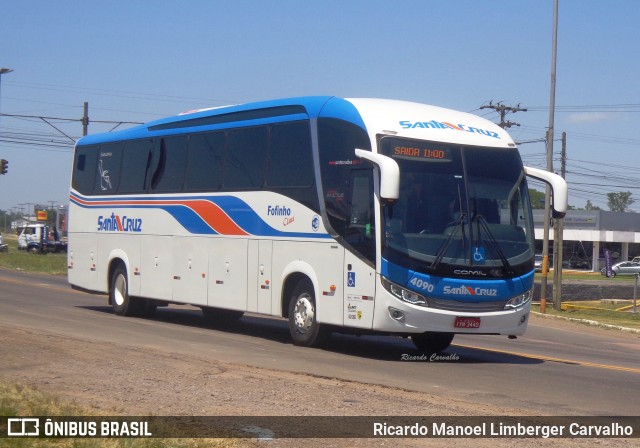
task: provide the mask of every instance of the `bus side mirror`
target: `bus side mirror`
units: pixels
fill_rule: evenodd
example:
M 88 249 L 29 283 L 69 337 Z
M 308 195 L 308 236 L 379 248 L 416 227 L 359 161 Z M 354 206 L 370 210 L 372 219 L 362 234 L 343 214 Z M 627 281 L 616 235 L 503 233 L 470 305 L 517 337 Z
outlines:
M 397 162 L 393 159 L 387 156 L 360 149 L 355 149 L 355 155 L 360 158 L 368 160 L 377 165 L 380 171 L 380 195 L 382 199 L 388 202 L 394 202 L 399 198 L 400 184 L 400 170 Z
M 551 172 L 535 168 L 525 166 L 524 169 L 526 175 L 544 182 L 550 186 L 553 198 L 552 203 L 552 217 L 557 219 L 565 217 L 568 206 L 568 188 L 566 182 L 562 177 Z

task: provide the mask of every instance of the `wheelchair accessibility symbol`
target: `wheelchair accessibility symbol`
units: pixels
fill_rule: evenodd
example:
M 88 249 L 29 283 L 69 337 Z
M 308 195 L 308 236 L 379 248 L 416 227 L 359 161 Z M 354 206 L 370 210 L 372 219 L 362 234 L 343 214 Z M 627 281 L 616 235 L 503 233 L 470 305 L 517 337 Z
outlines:
M 347 285 L 347 287 L 355 287 L 356 285 L 355 272 L 348 272 Z
M 474 262 L 483 263 L 485 260 L 485 251 L 484 247 L 474 247 L 473 250 L 474 251 L 473 256 L 473 260 Z

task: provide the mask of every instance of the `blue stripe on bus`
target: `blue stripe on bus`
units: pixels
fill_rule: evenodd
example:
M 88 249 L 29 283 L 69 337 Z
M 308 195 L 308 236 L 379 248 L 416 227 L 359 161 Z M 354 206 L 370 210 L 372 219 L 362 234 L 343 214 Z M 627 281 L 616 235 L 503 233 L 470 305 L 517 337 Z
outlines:
M 443 278 L 421 273 L 399 266 L 382 258 L 381 275 L 393 282 L 403 287 L 431 297 L 450 300 L 473 302 L 488 302 L 508 299 L 527 292 L 534 286 L 534 271 L 519 277 L 507 279 L 478 280 L 454 278 Z

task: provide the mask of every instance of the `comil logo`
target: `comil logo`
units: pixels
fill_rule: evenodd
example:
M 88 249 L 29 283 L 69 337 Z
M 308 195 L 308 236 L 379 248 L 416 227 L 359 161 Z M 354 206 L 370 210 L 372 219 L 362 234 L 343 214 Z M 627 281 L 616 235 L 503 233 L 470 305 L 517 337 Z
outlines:
M 455 125 L 447 122 L 440 122 L 433 120 L 425 122 L 400 121 L 399 124 L 404 129 L 411 129 L 420 128 L 425 129 L 429 128 L 434 129 L 449 129 L 466 132 L 475 133 L 498 139 L 500 138 L 497 132 L 487 130 L 460 124 Z
M 101 214 L 98 218 L 98 231 L 125 232 L 141 232 L 142 226 L 142 218 L 132 218 L 125 215 L 121 217 L 112 212 L 111 216 L 104 217 Z

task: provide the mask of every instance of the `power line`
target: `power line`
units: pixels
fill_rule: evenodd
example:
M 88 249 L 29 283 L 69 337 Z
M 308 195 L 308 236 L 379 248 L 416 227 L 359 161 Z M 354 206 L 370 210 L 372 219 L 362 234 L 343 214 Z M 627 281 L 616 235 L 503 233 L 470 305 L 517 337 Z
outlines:
M 599 105 L 578 105 L 556 106 L 556 110 L 562 112 L 615 112 L 640 112 L 640 104 L 634 103 L 620 103 L 622 104 Z M 528 108 L 531 111 L 545 111 L 549 110 L 549 106 L 532 106 Z
M 4 113 L 0 113 L 0 117 L 5 116 L 20 119 L 29 119 L 40 120 L 44 122 L 66 137 L 71 141 L 74 142 L 78 139 L 70 136 L 53 124 L 54 122 L 58 123 L 71 122 L 80 122 L 83 126 L 83 136 L 88 134 L 88 126 L 90 121 L 88 114 L 88 104 L 86 101 L 83 106 L 83 116 L 79 118 L 53 117 L 37 115 L 8 114 Z M 119 121 L 101 120 L 92 120 L 92 122 L 104 124 L 116 124 L 112 130 L 123 124 L 143 124 L 139 122 Z M 13 142 L 17 144 L 21 142 Z

